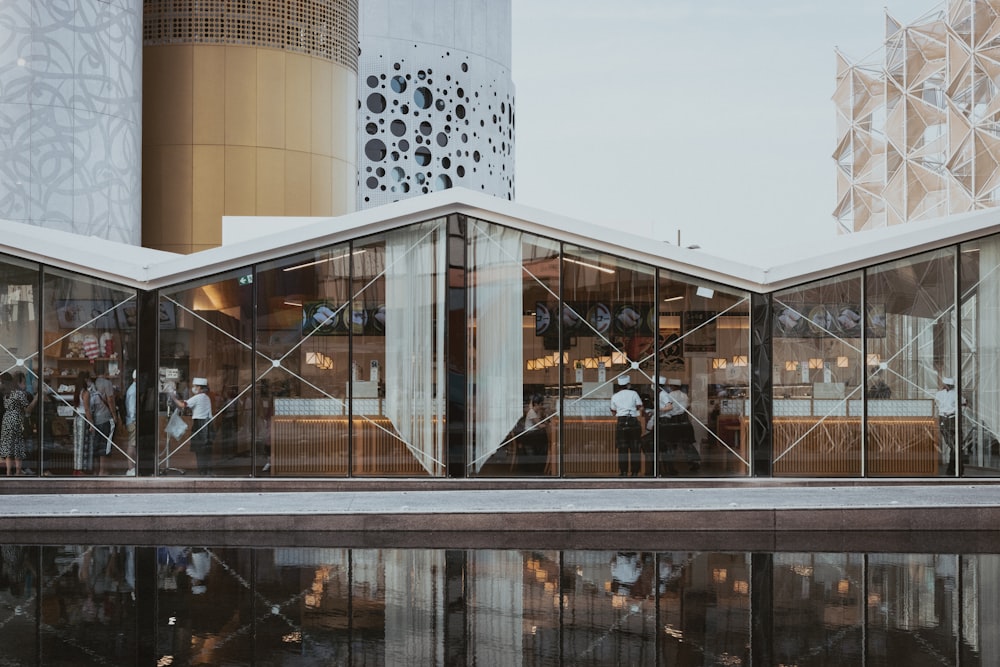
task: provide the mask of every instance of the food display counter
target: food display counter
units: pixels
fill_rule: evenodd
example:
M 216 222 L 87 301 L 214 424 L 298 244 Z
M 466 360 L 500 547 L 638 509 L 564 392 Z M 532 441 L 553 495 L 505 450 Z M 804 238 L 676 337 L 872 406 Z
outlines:
M 779 476 L 857 476 L 861 474 L 861 456 L 863 400 L 834 400 L 786 399 L 774 401 L 773 437 L 774 449 L 774 475 Z M 937 423 L 933 413 L 933 400 L 882 400 L 868 402 L 867 475 L 912 476 L 935 475 L 938 471 L 939 452 Z

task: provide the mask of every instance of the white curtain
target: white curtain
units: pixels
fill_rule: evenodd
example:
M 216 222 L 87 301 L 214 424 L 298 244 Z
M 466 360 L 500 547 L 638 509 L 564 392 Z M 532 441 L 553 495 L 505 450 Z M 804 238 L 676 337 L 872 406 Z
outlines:
M 445 664 L 444 647 L 444 632 L 445 550 L 418 549 L 414 550 L 396 549 L 384 551 L 385 611 L 385 665 L 441 665 Z
M 501 667 L 518 667 L 525 662 L 523 654 L 524 616 L 524 578 L 525 566 L 523 552 L 511 550 L 477 550 L 469 553 L 472 574 L 469 585 L 471 598 L 469 627 L 472 646 L 475 656 L 473 664 Z
M 446 320 L 446 225 L 444 220 L 424 225 L 416 225 L 391 232 L 386 239 L 386 324 L 385 328 L 386 370 L 385 413 L 413 455 L 431 476 L 444 475 L 444 422 L 447 391 L 444 340 Z
M 474 470 L 478 472 L 491 455 L 497 451 L 523 412 L 523 347 L 521 274 L 522 270 L 522 231 L 480 222 L 470 224 L 469 263 L 474 278 L 469 290 L 469 308 L 474 324 L 469 333 L 472 352 L 469 365 L 470 393 L 473 398 L 473 427 L 476 431 L 475 450 L 471 459 Z

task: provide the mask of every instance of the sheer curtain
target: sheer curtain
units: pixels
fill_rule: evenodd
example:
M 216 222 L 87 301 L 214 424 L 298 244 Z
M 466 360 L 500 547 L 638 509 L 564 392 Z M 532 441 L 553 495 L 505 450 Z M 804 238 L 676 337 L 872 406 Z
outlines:
M 446 376 L 444 340 L 446 317 L 446 223 L 442 220 L 425 225 L 416 225 L 391 232 L 386 239 L 386 380 L 385 413 L 410 451 L 431 476 L 444 475 Z
M 522 246 L 522 231 L 480 222 L 471 222 L 470 227 L 469 261 L 474 277 L 469 292 L 469 310 L 476 324 L 470 332 L 470 370 L 470 394 L 473 398 L 473 427 L 476 432 L 474 454 L 471 458 L 474 470 L 478 472 L 487 459 L 504 443 L 506 437 L 523 413 L 523 347 L 521 282 Z

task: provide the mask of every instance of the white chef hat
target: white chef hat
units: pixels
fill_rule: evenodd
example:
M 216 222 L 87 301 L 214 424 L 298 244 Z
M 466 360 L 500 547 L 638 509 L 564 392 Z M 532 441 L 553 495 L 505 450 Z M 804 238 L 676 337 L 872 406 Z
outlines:
M 626 375 L 623 375 L 619 377 L 617 381 L 620 386 L 625 386 L 629 384 L 630 382 L 630 377 Z
M 196 377 L 192 379 L 192 384 L 196 386 L 208 386 L 208 382 L 206 378 L 200 377 Z

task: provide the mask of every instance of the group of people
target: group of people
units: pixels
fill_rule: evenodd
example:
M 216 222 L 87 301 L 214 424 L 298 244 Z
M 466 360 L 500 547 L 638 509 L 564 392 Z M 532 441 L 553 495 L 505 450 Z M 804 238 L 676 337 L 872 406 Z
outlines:
M 610 407 L 611 414 L 616 417 L 615 441 L 618 454 L 619 476 L 639 476 L 643 457 L 653 450 L 653 434 L 658 430 L 660 434 L 660 453 L 661 471 L 669 475 L 678 475 L 676 464 L 682 458 L 693 473 L 700 468 L 700 456 L 694 445 L 695 436 L 689 413 L 689 397 L 683 390 L 681 380 L 672 378 L 658 377 L 655 405 L 648 416 L 641 395 L 631 387 L 630 376 L 624 375 L 617 379 L 617 391 L 612 395 Z
M 97 460 L 97 474 L 101 476 L 108 474 L 108 462 L 115 448 L 114 437 L 116 426 L 124 422 L 128 435 L 128 451 L 129 467 L 125 475 L 135 475 L 136 374 L 132 372 L 132 381 L 125 394 L 124 408 L 120 407 L 113 381 L 104 373 L 98 372 L 93 375 L 86 370 L 78 374 L 73 395 L 74 420 L 73 433 L 73 475 L 78 476 L 92 474 Z

